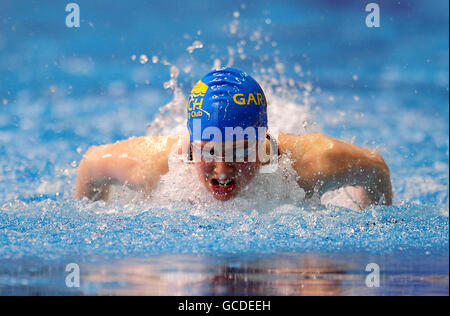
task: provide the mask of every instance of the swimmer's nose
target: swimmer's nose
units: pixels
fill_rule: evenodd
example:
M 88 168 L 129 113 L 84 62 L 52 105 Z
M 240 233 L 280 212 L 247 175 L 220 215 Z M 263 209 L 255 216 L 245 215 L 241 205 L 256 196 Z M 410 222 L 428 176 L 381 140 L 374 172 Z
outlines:
M 229 163 L 221 161 L 217 161 L 215 164 L 215 168 L 214 170 L 216 174 L 232 174 L 234 170 L 232 166 Z

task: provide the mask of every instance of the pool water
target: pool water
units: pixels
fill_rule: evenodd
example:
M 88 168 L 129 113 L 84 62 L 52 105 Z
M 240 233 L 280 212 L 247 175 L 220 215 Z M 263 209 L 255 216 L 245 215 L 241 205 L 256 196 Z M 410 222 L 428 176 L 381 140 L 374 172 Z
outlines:
M 0 294 L 76 295 L 80 294 L 281 295 L 448 295 L 449 213 L 449 98 L 448 1 L 394 3 L 380 0 L 381 28 L 366 28 L 364 5 L 359 1 L 311 1 L 293 2 L 200 1 L 193 4 L 182 2 L 113 1 L 107 7 L 98 2 L 80 0 L 81 28 L 66 28 L 64 6 L 41 0 L 27 5 L 13 1 L 1 1 L 0 43 Z M 262 83 L 269 102 L 269 123 L 272 131 L 299 133 L 320 131 L 327 135 L 380 151 L 391 169 L 395 205 L 371 207 L 361 211 L 303 200 L 303 190 L 291 185 L 288 158 L 284 157 L 276 173 L 258 176 L 254 184 L 237 199 L 225 204 L 214 203 L 193 181 L 192 169 L 172 156 L 169 171 L 150 200 L 118 187 L 111 203 L 79 201 L 72 198 L 77 165 L 88 147 L 146 134 L 184 132 L 184 102 L 190 88 L 205 72 L 218 65 L 231 65 L 249 72 Z M 75 263 L 81 268 L 80 288 L 66 287 L 66 264 Z M 366 287 L 367 265 L 374 262 L 380 269 L 380 287 Z

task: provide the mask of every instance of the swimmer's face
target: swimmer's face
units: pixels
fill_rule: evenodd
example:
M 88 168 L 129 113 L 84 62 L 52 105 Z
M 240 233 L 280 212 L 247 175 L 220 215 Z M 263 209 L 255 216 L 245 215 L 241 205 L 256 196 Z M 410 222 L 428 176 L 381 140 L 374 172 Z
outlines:
M 229 142 L 215 144 L 211 142 L 192 143 L 194 161 L 199 179 L 218 201 L 226 201 L 233 198 L 254 179 L 257 171 L 261 164 L 258 157 L 256 142 L 250 142 L 246 141 Z

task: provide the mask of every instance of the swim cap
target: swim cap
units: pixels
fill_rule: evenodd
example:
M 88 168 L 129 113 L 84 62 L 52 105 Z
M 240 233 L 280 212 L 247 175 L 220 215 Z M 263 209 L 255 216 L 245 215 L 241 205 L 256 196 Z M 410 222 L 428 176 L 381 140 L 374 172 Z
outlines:
M 191 141 L 197 140 L 206 141 L 222 141 L 246 139 L 264 139 L 266 136 L 265 130 L 267 129 L 267 102 L 263 91 L 257 82 L 250 76 L 244 72 L 230 67 L 214 69 L 197 82 L 190 93 L 187 111 L 187 124 L 189 131 Z

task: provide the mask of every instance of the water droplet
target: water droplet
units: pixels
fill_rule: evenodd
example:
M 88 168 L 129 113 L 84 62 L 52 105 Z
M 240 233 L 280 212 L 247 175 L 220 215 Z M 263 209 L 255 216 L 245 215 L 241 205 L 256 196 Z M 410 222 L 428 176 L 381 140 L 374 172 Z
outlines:
M 140 55 L 140 56 L 139 60 L 141 64 L 146 64 L 148 62 L 148 58 L 147 55 L 144 54 Z
M 136 55 L 132 55 L 131 58 L 132 61 L 135 61 L 136 59 Z
M 199 41 L 194 41 L 192 45 L 188 47 L 187 47 L 186 51 L 189 53 L 191 53 L 196 49 L 204 48 L 203 47 L 203 43 Z
M 221 60 L 217 58 L 217 59 L 214 60 L 214 64 L 213 68 L 216 69 L 221 67 Z
M 186 73 L 187 73 L 191 72 L 192 68 L 192 66 L 190 65 L 186 65 L 186 67 L 182 70 Z
M 284 68 L 285 69 L 283 64 L 281 63 L 276 63 L 275 68 L 276 69 L 278 73 L 282 74 L 284 72 Z
M 230 24 L 229 29 L 231 34 L 236 34 L 237 32 L 238 26 L 238 22 L 240 21 L 236 20 L 234 21 L 232 21 L 234 22 Z

